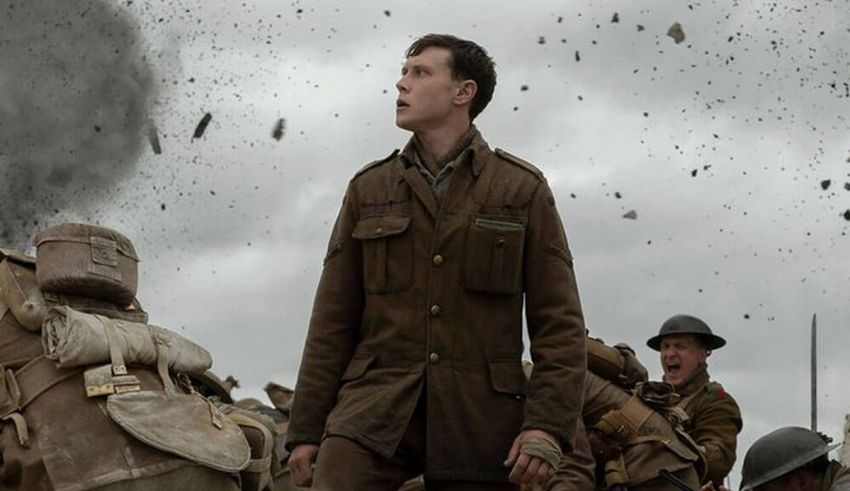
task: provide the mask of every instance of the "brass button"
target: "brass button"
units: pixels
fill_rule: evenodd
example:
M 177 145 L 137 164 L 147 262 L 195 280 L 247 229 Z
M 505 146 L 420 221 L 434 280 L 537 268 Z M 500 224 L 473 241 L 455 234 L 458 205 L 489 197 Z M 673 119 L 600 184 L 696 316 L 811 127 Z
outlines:
M 432 260 L 432 264 L 435 266 L 440 266 L 444 263 L 444 259 L 442 255 L 437 254 L 433 256 Z
M 498 238 L 496 242 L 497 247 L 503 247 L 505 243 L 505 239 L 503 238 Z
M 436 304 L 435 304 L 430 307 L 430 313 L 434 316 L 436 316 L 440 314 L 442 309 L 441 309 L 440 305 Z
M 377 227 L 376 229 L 376 233 L 380 234 L 380 233 L 384 232 L 383 231 L 382 227 Z
M 429 360 L 431 364 L 437 364 L 439 361 L 439 356 L 436 352 L 432 352 L 429 356 Z

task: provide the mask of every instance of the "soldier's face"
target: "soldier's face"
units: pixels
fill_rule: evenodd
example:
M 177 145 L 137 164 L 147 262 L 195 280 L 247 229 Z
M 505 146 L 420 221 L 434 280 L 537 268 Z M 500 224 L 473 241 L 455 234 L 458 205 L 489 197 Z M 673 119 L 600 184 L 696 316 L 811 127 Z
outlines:
M 444 125 L 453 112 L 457 110 L 456 99 L 462 83 L 453 79 L 451 67 L 451 52 L 446 48 L 428 47 L 417 55 L 407 58 L 402 69 L 402 75 L 396 85 L 398 92 L 396 104 L 396 124 L 401 128 L 416 132 L 421 132 L 439 128 Z
M 754 489 L 757 491 L 818 491 L 822 488 L 821 483 L 813 474 L 798 471 L 791 473 L 759 486 Z
M 661 362 L 664 373 L 663 381 L 675 385 L 685 380 L 700 364 L 705 363 L 709 353 L 697 336 L 688 334 L 672 334 L 664 337 L 661 342 L 660 351 Z

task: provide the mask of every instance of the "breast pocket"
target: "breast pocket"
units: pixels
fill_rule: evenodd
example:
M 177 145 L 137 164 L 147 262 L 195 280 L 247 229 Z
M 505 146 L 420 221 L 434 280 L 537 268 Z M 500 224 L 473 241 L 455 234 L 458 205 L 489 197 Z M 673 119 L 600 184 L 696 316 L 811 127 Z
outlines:
M 412 260 L 413 252 L 412 233 L 408 230 L 412 219 L 410 216 L 387 215 L 363 218 L 357 222 L 352 237 L 361 241 L 363 253 L 363 263 L 364 289 L 370 293 L 389 293 L 405 291 L 411 287 L 413 278 L 413 267 Z
M 467 234 L 465 258 L 464 287 L 469 290 L 496 294 L 511 295 L 520 293 L 522 288 L 522 263 L 525 227 L 523 223 L 508 220 L 477 217 L 473 219 Z

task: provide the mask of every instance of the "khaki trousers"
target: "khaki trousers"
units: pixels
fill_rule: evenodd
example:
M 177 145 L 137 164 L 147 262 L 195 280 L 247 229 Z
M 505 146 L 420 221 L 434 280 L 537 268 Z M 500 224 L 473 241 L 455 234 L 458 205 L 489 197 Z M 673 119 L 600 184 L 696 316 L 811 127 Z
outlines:
M 425 424 L 424 401 L 421 397 L 412 418 L 395 454 L 391 458 L 386 458 L 364 447 L 351 439 L 339 436 L 329 436 L 323 440 L 317 457 L 312 489 L 316 491 L 398 491 L 407 481 L 420 475 L 424 468 L 425 440 Z M 508 483 L 453 482 L 433 482 L 424 480 L 424 489 L 428 491 L 518 491 L 519 487 Z M 421 484 L 410 483 L 403 489 L 411 491 L 422 489 Z

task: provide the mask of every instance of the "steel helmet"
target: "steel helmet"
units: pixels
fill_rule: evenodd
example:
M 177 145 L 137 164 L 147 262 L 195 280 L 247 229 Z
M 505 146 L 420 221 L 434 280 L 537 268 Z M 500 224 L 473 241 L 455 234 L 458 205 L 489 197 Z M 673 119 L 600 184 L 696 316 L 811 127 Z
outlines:
M 785 427 L 776 430 L 760 438 L 749 448 L 744 459 L 742 470 L 742 479 L 740 491 L 747 491 L 780 477 L 804 465 L 836 448 L 839 444 L 829 444 L 817 433 L 803 427 Z
M 704 342 L 707 348 L 711 350 L 717 349 L 725 345 L 726 341 L 722 337 L 715 335 L 706 323 L 699 318 L 689 315 L 679 314 L 670 318 L 663 323 L 658 334 L 647 341 L 647 345 L 654 350 L 660 351 L 662 338 L 668 335 L 679 334 L 691 334 L 699 336 Z

